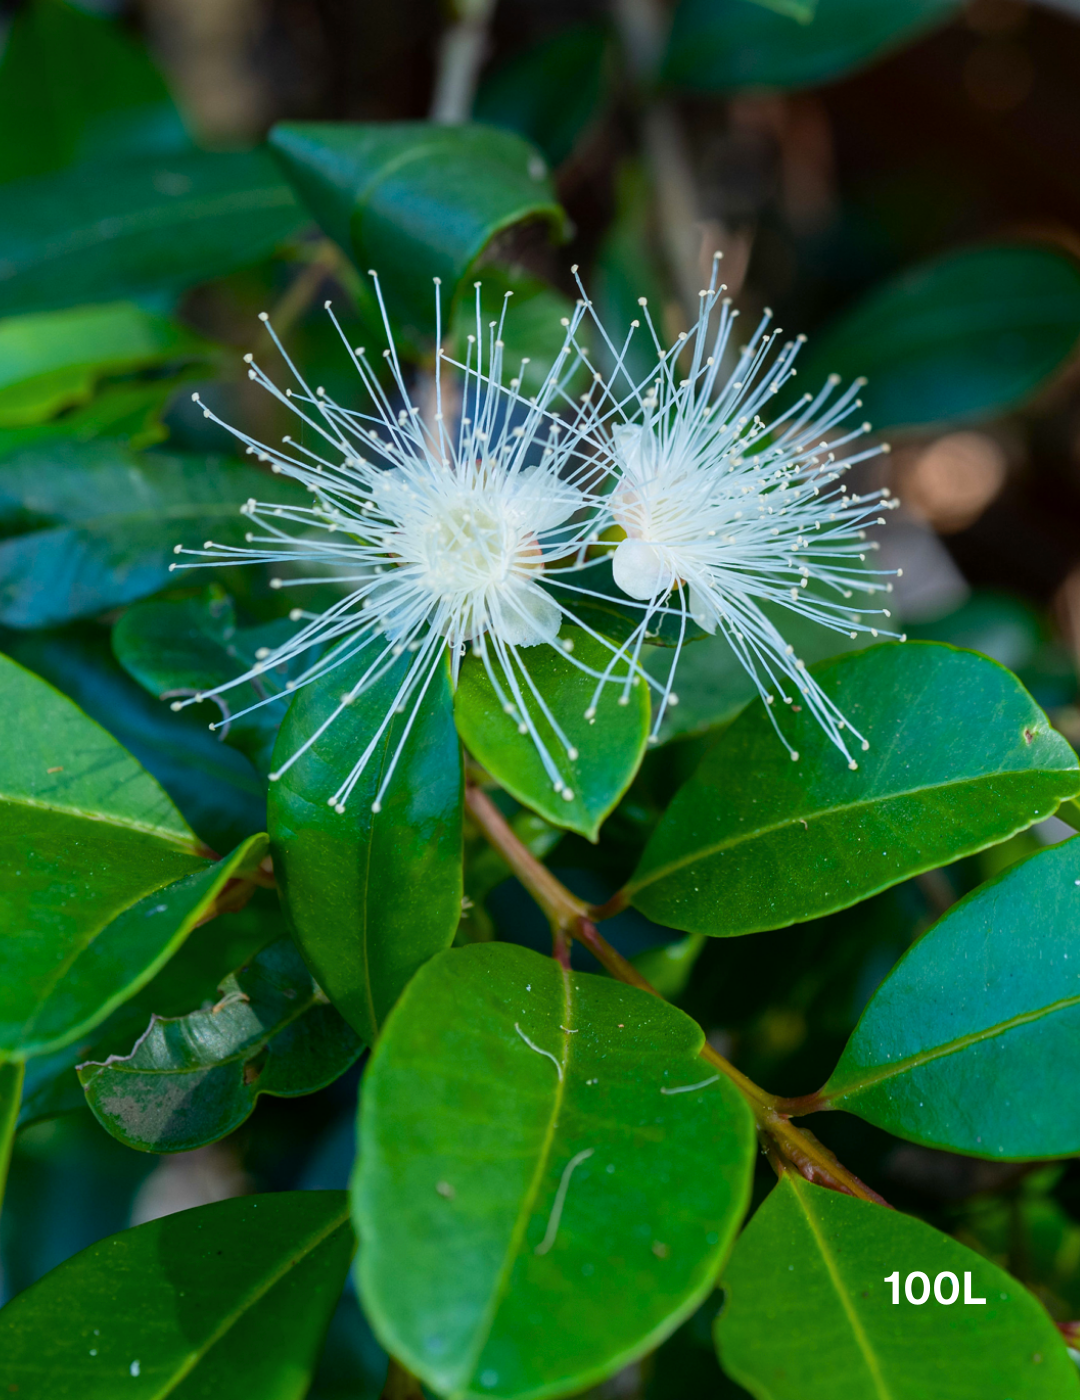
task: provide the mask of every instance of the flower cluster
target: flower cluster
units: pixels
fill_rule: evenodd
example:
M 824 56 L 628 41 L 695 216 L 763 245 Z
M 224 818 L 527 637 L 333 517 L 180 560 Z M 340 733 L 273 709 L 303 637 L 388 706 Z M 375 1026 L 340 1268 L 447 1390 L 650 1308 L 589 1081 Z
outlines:
M 870 548 L 864 530 L 890 502 L 885 491 L 854 497 L 840 479 L 850 466 L 885 449 L 856 445 L 870 425 L 846 426 L 858 407 L 858 383 L 839 393 L 835 378 L 769 420 L 765 408 L 793 375 L 801 339 L 781 344 L 767 314 L 737 355 L 730 348 L 737 316 L 717 283 L 715 263 L 696 327 L 664 349 L 641 302 L 656 361 L 646 380 L 636 384 L 625 366 L 636 320 L 620 348 L 611 341 L 583 290 L 559 353 L 536 394 L 526 396 L 520 370 L 506 379 L 502 317 L 483 325 L 477 285 L 476 328 L 462 363 L 438 349 L 424 410 L 398 359 L 376 276 L 390 389 L 362 347 L 353 348 L 326 303 L 365 392 L 363 409 L 345 408 L 306 382 L 267 323 L 296 386 L 281 390 L 248 355 L 249 375 L 297 415 L 306 432 L 274 449 L 223 423 L 261 463 L 307 488 L 310 504 L 246 503 L 246 547 L 208 543 L 175 568 L 247 562 L 293 566 L 271 585 L 284 588 L 334 580 L 341 596 L 321 613 L 292 610 L 296 635 L 229 684 L 176 704 L 196 703 L 300 661 L 288 690 L 319 681 L 349 663 L 349 683 L 323 724 L 270 775 L 277 780 L 351 703 L 398 667 L 401 678 L 392 702 L 329 802 L 340 813 L 396 713 L 407 714 L 372 806 L 377 812 L 410 730 L 439 667 L 449 658 L 453 682 L 468 647 L 481 660 L 503 709 L 532 740 L 555 790 L 572 799 L 567 767 L 578 756 L 529 673 L 528 649 L 556 645 L 596 681 L 589 719 L 605 686 L 645 683 L 655 691 L 653 738 L 670 703 L 682 645 L 692 627 L 725 636 L 768 705 L 800 695 L 853 768 L 845 731 L 867 747 L 787 645 L 775 618 L 779 607 L 837 631 L 878 633 L 878 612 L 853 611 L 852 598 L 892 587 L 862 565 Z M 608 565 L 627 607 L 641 616 L 620 643 L 603 638 L 574 612 L 578 602 L 598 591 L 589 574 Z M 678 634 L 665 684 L 642 665 L 647 639 L 672 618 Z M 611 655 L 602 671 L 576 660 L 559 634 L 566 621 L 584 627 Z M 612 359 L 607 376 L 595 367 L 582 328 L 590 316 Z M 571 389 L 587 375 L 591 389 L 576 398 Z

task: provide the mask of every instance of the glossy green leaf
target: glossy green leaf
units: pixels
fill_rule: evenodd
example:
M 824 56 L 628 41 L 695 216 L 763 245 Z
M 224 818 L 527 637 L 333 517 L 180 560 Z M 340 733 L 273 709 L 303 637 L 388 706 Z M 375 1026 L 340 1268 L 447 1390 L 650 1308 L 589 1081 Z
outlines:
M 340 1293 L 354 1246 L 343 1192 L 312 1191 L 240 1197 L 182 1211 L 108 1237 L 71 1258 L 12 1300 L 0 1313 L 0 1352 L 4 1357 L 4 1378 L 23 1400 L 163 1400 L 212 1396 L 218 1400 L 300 1400 L 306 1394 L 325 1329 Z
M 61 1050 L 27 1060 L 19 1128 L 85 1107 L 85 1098 L 75 1067 L 86 1060 L 106 1060 L 111 1055 L 126 1055 L 148 1026 L 153 1016 L 176 1017 L 216 1002 L 218 985 L 231 973 L 237 972 L 268 944 L 288 935 L 275 894 L 258 889 L 242 910 L 222 914 L 194 928 L 159 973 L 99 1025 Z
M 822 1095 L 828 1106 L 847 1109 L 900 1136 L 919 1142 L 987 1157 L 1026 1159 L 1074 1155 L 1080 1148 L 1080 839 L 1074 838 L 1011 867 L 952 907 L 910 950 L 875 992 Z
M 311 1093 L 331 1083 L 350 1067 L 364 1047 L 314 982 L 293 944 L 285 939 L 260 952 L 250 965 L 223 981 L 216 1005 L 175 1019 L 155 1018 L 129 1055 L 79 1065 L 79 1077 L 91 1109 L 101 1125 L 130 1148 L 160 1153 L 185 1152 L 225 1137 L 249 1117 L 261 1093 L 287 1098 Z
M 715 1328 L 721 1364 L 759 1400 L 931 1400 L 985 1400 L 994 1395 L 1017 1400 L 1067 1400 L 1080 1395 L 1080 1379 L 1062 1340 L 1041 1304 L 1003 1270 L 917 1219 L 810 1183 L 787 1172 L 739 1239 L 722 1279 L 728 1300 Z M 940 1278 L 940 1295 L 952 1296 L 954 1281 L 959 1295 L 950 1305 L 939 1303 L 933 1291 L 921 1306 L 908 1302 L 905 1286 L 910 1273 L 922 1273 L 931 1291 Z M 893 1286 L 884 1280 L 897 1271 L 899 1303 L 893 1304 Z M 911 1293 L 920 1298 L 924 1282 L 916 1277 Z M 971 1297 L 983 1303 L 964 1303 L 968 1275 Z
M 205 356 L 209 345 L 176 323 L 126 301 L 111 304 L 13 317 L 0 321 L 0 429 L 42 423 L 66 408 L 89 401 L 101 377 Z
M 594 721 L 586 718 L 598 682 L 577 667 L 575 661 L 602 673 L 611 658 L 611 651 L 579 628 L 564 627 L 559 642 L 572 644 L 572 657 L 548 646 L 518 652 L 518 659 L 567 741 L 564 745 L 520 673 L 508 680 L 500 663 L 493 657 L 491 663 L 503 696 L 521 695 L 560 778 L 558 790 L 530 735 L 521 733 L 518 717 L 505 713 L 504 705 L 478 657 L 469 657 L 462 667 L 454 703 L 457 727 L 467 748 L 507 791 L 556 825 L 577 831 L 596 841 L 601 824 L 631 783 L 645 749 L 649 722 L 649 695 L 643 683 L 630 685 L 627 704 L 619 704 L 623 689 L 617 679 L 606 687 L 597 703 Z M 626 675 L 625 665 L 613 672 L 615 678 Z
M 365 1077 L 360 1133 L 364 1145 L 353 1186 L 356 1225 L 364 1244 L 357 1271 L 365 1309 L 382 1344 L 441 1395 L 539 1397 L 577 1391 L 655 1347 L 710 1291 L 747 1203 L 755 1146 L 752 1116 L 737 1090 L 699 1058 L 703 1033 L 689 1018 L 660 1000 L 607 978 L 563 972 L 554 961 L 509 944 L 482 944 L 443 953 L 419 971 L 388 1020 Z
M 0 464 L 0 525 L 26 532 L 0 543 L 0 622 L 15 629 L 54 626 L 136 600 L 162 588 L 170 579 L 176 544 L 200 548 L 209 537 L 220 543 L 242 544 L 248 524 L 239 507 L 252 495 L 284 502 L 308 500 L 305 492 L 278 477 L 270 484 L 266 475 L 247 465 L 221 458 L 163 453 L 136 454 L 122 443 L 101 439 L 91 441 L 42 443 L 13 454 Z
M 714 92 L 758 87 L 792 89 L 813 86 L 835 80 L 900 47 L 950 19 L 959 8 L 959 0 L 892 0 L 887 4 L 868 3 L 864 0 L 819 0 L 811 24 L 796 24 L 775 5 L 751 4 L 744 0 L 680 0 L 675 13 L 661 77 L 672 86 L 693 91 Z
M 206 709 L 220 719 L 217 707 L 193 707 L 177 713 L 144 690 L 120 667 L 110 649 L 108 629 L 86 622 L 53 632 L 0 631 L 0 650 L 47 681 L 111 734 L 163 787 L 197 836 L 215 853 L 225 852 L 266 827 L 266 784 L 245 757 L 209 730 Z
M 6 37 L 0 72 L 0 182 L 43 173 L 77 162 L 142 152 L 183 150 L 191 144 L 162 78 L 144 50 L 120 24 L 62 0 L 32 0 L 18 9 Z
M 195 838 L 157 783 L 107 733 L 44 682 L 6 658 L 0 656 L 0 716 L 6 733 L 18 735 L 18 742 L 5 745 L 0 763 L 2 927 L 9 942 L 0 994 L 0 1055 L 35 1053 L 73 1038 L 151 977 L 221 883 L 248 855 L 242 847 L 228 863 L 212 865 L 198 854 Z
M 28 311 L 179 289 L 260 261 L 301 228 L 306 220 L 287 184 L 280 178 L 264 151 L 230 153 L 202 151 L 132 158 L 14 182 L 4 189 L 4 218 L 0 228 L 0 314 Z
M 451 943 L 460 917 L 462 892 L 462 772 L 459 746 L 453 724 L 448 671 L 441 667 L 430 685 L 406 739 L 378 814 L 371 809 L 383 775 L 402 742 L 411 715 L 395 715 L 342 814 L 328 805 L 393 704 L 410 658 L 407 653 L 396 667 L 346 708 L 270 789 L 269 821 L 276 874 L 296 940 L 321 987 L 366 1042 L 373 1045 L 385 1018 L 407 981 L 426 960 Z M 364 654 L 297 692 L 282 727 L 273 758 L 278 768 L 319 730 L 351 686 L 371 664 Z
M 586 22 L 569 26 L 498 65 L 481 81 L 473 107 L 474 120 L 514 131 L 540 148 L 551 165 L 558 165 L 569 155 L 582 134 L 599 114 L 605 94 L 605 62 L 611 32 L 604 24 Z
M 277 124 L 269 141 L 284 171 L 324 231 L 345 249 L 364 273 L 371 267 L 379 273 L 391 318 L 409 328 L 430 334 L 435 326 L 434 276 L 442 278 L 444 299 L 452 296 L 464 275 L 497 233 L 526 220 L 544 220 L 558 237 L 567 227 L 541 154 L 515 134 L 480 125 L 435 125 L 423 123 L 307 123 Z
M 812 341 L 799 375 L 813 382 L 834 371 L 847 378 L 863 375 L 870 381 L 860 394 L 867 413 L 877 429 L 955 422 L 998 413 L 1028 399 L 1075 354 L 1080 334 L 1080 262 L 1049 245 L 1003 243 L 948 252 L 880 286 Z
M 634 904 L 660 924 L 725 937 L 779 927 L 847 907 L 892 884 L 1004 840 L 1053 812 L 1062 799 L 1075 794 L 1080 777 L 1075 754 L 1012 675 L 987 658 L 935 643 L 882 644 L 814 667 L 817 681 L 870 744 L 852 772 L 807 709 L 775 715 L 801 756 L 794 764 L 776 736 L 763 701 L 750 704 L 713 747 L 662 817 L 627 887 Z
M 115 902 L 121 889 L 147 885 L 151 870 L 130 865 L 131 854 L 118 840 L 105 877 L 78 861 L 89 842 L 83 841 L 59 859 L 50 846 L 72 836 L 72 823 L 54 820 L 53 824 L 18 824 L 11 844 L 17 857 L 34 872 L 27 877 L 19 870 L 4 900 L 14 917 L 5 927 L 20 937 L 8 957 L 8 977 L 0 991 L 0 1055 L 23 1057 L 57 1050 L 85 1035 L 156 974 L 199 921 L 212 914 L 215 902 L 229 881 L 252 874 L 266 854 L 266 836 L 253 836 L 227 857 L 137 897 L 103 924 L 99 912 L 105 901 Z M 99 876 L 92 894 L 80 892 L 79 905 L 72 908 L 79 878 L 89 884 L 96 872 Z
M 216 585 L 195 598 L 143 602 L 127 610 L 113 630 L 113 650 L 121 663 L 147 690 L 163 699 L 205 691 L 235 679 L 257 663 L 259 650 L 277 648 L 296 633 L 296 625 L 284 618 L 253 628 L 237 628 L 232 600 Z M 262 774 L 269 772 L 273 747 L 289 701 L 283 692 L 286 681 L 303 669 L 299 662 L 285 663 L 251 682 L 231 689 L 212 703 L 220 737 L 248 754 Z M 233 721 L 232 714 L 277 694 L 283 697 Z

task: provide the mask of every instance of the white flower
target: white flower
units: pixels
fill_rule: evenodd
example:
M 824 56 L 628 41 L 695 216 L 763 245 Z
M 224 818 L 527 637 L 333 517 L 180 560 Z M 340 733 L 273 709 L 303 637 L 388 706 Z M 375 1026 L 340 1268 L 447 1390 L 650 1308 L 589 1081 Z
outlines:
M 688 621 L 725 636 L 768 706 L 801 698 L 855 769 L 843 731 L 869 746 L 807 672 L 762 604 L 778 605 L 835 631 L 879 636 L 878 616 L 889 618 L 888 608 L 853 610 L 852 597 L 892 591 L 882 575 L 861 567 L 876 543 L 866 541 L 865 526 L 882 522 L 880 511 L 896 504 L 885 490 L 852 496 L 840 478 L 852 465 L 889 449 L 852 446 L 870 431 L 869 423 L 847 424 L 861 406 L 857 396 L 862 380 L 837 394 L 838 377 L 832 375 L 817 395 L 807 394 L 770 420 L 766 408 L 792 376 L 804 337 L 781 344 L 768 311 L 726 374 L 736 312 L 716 286 L 717 259 L 709 289 L 702 292 L 699 320 L 670 350 L 663 349 L 644 310 L 658 355 L 657 365 L 641 386 L 629 384 L 624 355 L 602 332 L 617 363 L 591 431 L 608 424 L 617 481 L 607 500 L 611 518 L 626 537 L 611 545 L 614 582 L 643 608 L 643 619 L 624 649 L 637 666 L 648 629 L 666 616 L 679 618 L 680 637 L 655 715 L 654 737 L 667 704 L 678 703 L 671 689 Z M 770 711 L 774 726 L 794 759 L 799 758 Z
M 377 811 L 428 688 L 449 650 L 454 682 L 468 642 L 481 658 L 504 710 L 533 741 L 556 791 L 571 801 L 572 791 L 537 728 L 536 714 L 544 715 L 569 761 L 577 757 L 529 676 L 521 650 L 556 643 L 563 618 L 574 615 L 539 585 L 548 565 L 559 560 L 561 573 L 580 564 L 595 529 L 596 499 L 582 483 L 597 476 L 574 424 L 587 410 L 573 407 L 565 386 L 580 368 L 573 341 L 584 307 L 567 324 L 565 344 L 536 397 L 523 399 L 518 376 L 503 387 L 503 318 L 482 328 L 477 284 L 477 334 L 470 336 L 462 389 L 444 383 L 444 351 L 437 351 L 431 423 L 411 400 L 383 309 L 388 348 L 383 351 L 396 387 L 392 400 L 360 347 L 353 351 L 327 304 L 368 398 L 363 411 L 341 407 L 318 388 L 312 393 L 270 329 L 300 389 L 280 391 L 248 355 L 249 375 L 296 412 L 320 450 L 285 437 L 282 448 L 271 448 L 226 425 L 261 462 L 303 484 L 314 497 L 310 506 L 264 504 L 251 499 L 241 509 L 254 524 L 246 549 L 206 543 L 202 550 L 176 550 L 203 558 L 203 567 L 228 563 L 304 563 L 316 566 L 316 576 L 273 578 L 276 588 L 335 579 L 347 591 L 321 615 L 293 609 L 292 620 L 305 623 L 287 645 L 265 653 L 253 669 L 226 685 L 173 705 L 178 708 L 222 693 L 320 648 L 287 690 L 310 683 L 361 656 L 364 668 L 323 725 L 271 775 L 276 781 L 351 702 L 386 676 L 406 652 L 412 658 L 392 704 L 329 802 L 340 813 L 396 712 L 410 712 L 372 804 Z M 568 425 L 557 418 L 552 405 L 572 408 Z

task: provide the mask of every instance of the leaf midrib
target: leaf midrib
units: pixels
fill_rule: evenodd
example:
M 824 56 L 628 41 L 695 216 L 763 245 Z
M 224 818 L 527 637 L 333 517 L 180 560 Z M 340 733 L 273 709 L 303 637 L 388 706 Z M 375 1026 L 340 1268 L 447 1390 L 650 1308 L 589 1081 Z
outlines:
M 569 1072 L 570 1031 L 564 1028 L 573 1025 L 570 975 L 561 965 L 555 964 L 562 982 L 563 1011 L 558 1024 L 562 1033 L 561 1077 L 557 1077 L 551 1112 L 533 1176 L 525 1193 L 509 1239 L 503 1262 L 493 1286 L 488 1306 L 476 1330 L 477 1340 L 461 1372 L 461 1389 L 455 1388 L 454 1395 L 465 1393 L 490 1335 L 497 1313 L 508 1290 L 510 1278 L 543 1181 L 546 1176 L 564 1100 Z
M 645 878 L 629 881 L 624 890 L 629 896 L 693 864 L 752 841 L 758 840 L 792 826 L 876 806 L 883 806 L 891 802 L 929 792 L 943 792 L 949 789 L 1000 778 L 1062 774 L 1080 772 L 1080 768 L 1031 769 L 1003 769 L 940 783 L 933 783 L 880 796 L 818 809 L 791 816 L 744 833 L 734 833 L 730 838 L 695 850 L 650 872 Z
M 239 1320 L 270 1292 L 299 1262 L 311 1254 L 334 1233 L 348 1223 L 349 1214 L 347 1205 L 322 1230 L 311 1236 L 304 1247 L 291 1249 L 286 1260 L 257 1287 L 240 1301 L 231 1313 L 227 1314 L 219 1326 L 164 1383 L 162 1388 L 153 1393 L 149 1400 L 165 1400 Z
M 834 1290 L 843 1308 L 855 1339 L 877 1392 L 878 1400 L 892 1400 L 892 1395 L 881 1373 L 879 1363 L 838 1271 L 835 1262 L 808 1202 L 799 1189 L 792 1186 L 795 1197 L 803 1211 L 808 1227 L 813 1235 Z
M 937 1046 L 932 1047 L 878 1068 L 875 1072 L 827 1095 L 828 1103 L 835 1104 L 838 1100 L 864 1091 L 935 1060 L 959 1053 L 972 1046 L 1008 1033 L 1012 1030 L 1080 1004 L 1080 993 L 1048 1004 L 1032 1011 L 1019 1013 L 1003 1021 Z
M 5 804 L 28 807 L 38 810 L 138 832 L 156 837 L 170 847 L 195 857 L 199 856 L 193 833 L 186 834 L 130 818 L 119 817 L 101 812 L 93 812 L 81 807 L 59 805 L 23 795 L 0 792 L 0 808 Z

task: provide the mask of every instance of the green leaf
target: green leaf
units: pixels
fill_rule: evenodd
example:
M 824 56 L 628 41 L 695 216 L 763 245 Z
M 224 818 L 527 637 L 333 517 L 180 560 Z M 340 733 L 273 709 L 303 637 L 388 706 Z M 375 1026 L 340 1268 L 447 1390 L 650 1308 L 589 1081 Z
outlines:
M 363 273 L 373 267 L 380 275 L 391 319 L 426 335 L 435 329 L 433 276 L 442 278 L 444 298 L 452 297 L 460 281 L 495 235 L 525 220 L 544 220 L 554 236 L 566 236 L 568 227 L 541 154 L 515 134 L 479 125 L 442 126 L 423 123 L 384 123 L 368 124 L 309 122 L 277 124 L 269 141 L 287 176 L 326 234 L 348 252 Z
M 295 634 L 296 625 L 283 618 L 254 628 L 237 628 L 232 600 L 219 586 L 213 586 L 197 597 L 143 602 L 127 610 L 113 629 L 112 645 L 119 662 L 148 690 L 161 698 L 206 691 L 234 679 L 255 665 L 261 648 L 275 649 Z M 300 660 L 279 666 L 258 679 L 230 690 L 216 700 L 214 722 L 226 721 L 219 734 L 249 756 L 262 775 L 269 772 L 273 747 L 289 701 L 284 693 L 285 682 L 303 669 Z M 279 693 L 282 698 L 234 721 L 231 715 Z
M 223 914 L 194 928 L 161 970 L 142 988 L 85 1036 L 50 1054 L 37 1056 L 27 1062 L 19 1128 L 85 1107 L 85 1098 L 75 1068 L 78 1063 L 127 1053 L 154 1016 L 177 1017 L 216 1000 L 216 989 L 229 974 L 238 971 L 269 943 L 288 935 L 275 895 L 256 889 L 251 900 L 239 911 Z
M 29 879 L 16 870 L 19 878 L 4 900 L 14 918 L 5 926 L 21 936 L 8 958 L 10 980 L 0 990 L 0 1054 L 20 1058 L 57 1050 L 84 1036 L 155 975 L 199 921 L 212 915 L 215 901 L 230 880 L 252 874 L 266 853 L 266 836 L 253 836 L 225 858 L 139 896 L 102 923 L 101 909 L 129 898 L 132 887 L 145 888 L 153 868 L 131 868 L 131 853 L 117 840 L 109 853 L 110 866 L 104 876 L 77 860 L 89 844 L 85 839 L 65 860 L 55 854 L 55 842 L 72 839 L 71 822 L 19 823 L 10 842 L 16 858 L 35 869 Z M 97 873 L 99 889 L 78 891 L 78 880 L 88 883 Z M 64 908 L 76 891 L 81 895 L 77 912 Z
M 633 959 L 634 964 L 649 983 L 665 998 L 677 999 L 686 988 L 698 958 L 705 944 L 705 936 L 701 934 L 689 934 L 683 939 L 664 945 L 648 949 Z
M 42 423 L 70 406 L 88 403 L 100 378 L 175 361 L 205 358 L 209 345 L 177 324 L 128 302 L 13 317 L 0 321 L 0 429 Z
M 314 982 L 290 940 L 282 940 L 259 953 L 250 966 L 223 981 L 216 1006 L 173 1019 L 155 1018 L 129 1055 L 79 1065 L 79 1079 L 96 1119 L 129 1148 L 160 1153 L 185 1152 L 225 1137 L 250 1116 L 261 1093 L 288 1098 L 311 1093 L 334 1081 L 354 1063 L 364 1047 Z
M 258 837 L 238 849 L 228 861 L 211 864 L 198 856 L 195 838 L 157 783 L 113 739 L 52 688 L 5 657 L 0 657 L 0 716 L 6 733 L 19 735 L 0 756 L 0 867 L 3 871 L 0 924 L 9 939 L 5 977 L 0 985 L 0 1057 L 39 1053 L 72 1040 L 148 981 L 209 905 L 225 881 L 262 857 Z
M 28 532 L 0 544 L 0 622 L 15 629 L 54 626 L 136 600 L 160 589 L 168 582 L 176 544 L 200 548 L 208 537 L 219 543 L 242 544 L 247 523 L 239 508 L 250 495 L 265 499 L 269 478 L 254 468 L 223 458 L 161 453 L 136 454 L 122 443 L 101 439 L 85 442 L 64 441 L 27 448 L 0 462 L 0 525 Z M 281 503 L 308 501 L 305 491 L 277 477 L 270 490 Z
M 1080 1121 L 1074 1111 L 1080 1006 L 1080 839 L 1074 838 L 1026 859 L 955 904 L 910 950 L 875 992 L 822 1094 L 827 1106 L 847 1109 L 903 1138 L 974 1155 L 1007 1159 L 1046 1158 L 1080 1153 Z
M 612 651 L 578 628 L 564 627 L 559 644 L 571 643 L 574 660 L 552 646 L 518 652 L 519 668 L 526 671 L 548 711 L 567 738 L 569 753 L 519 672 L 509 680 L 496 657 L 489 658 L 500 688 L 494 687 L 478 657 L 470 656 L 462 666 L 455 701 L 455 719 L 465 746 L 508 792 L 551 822 L 597 840 L 601 824 L 631 783 L 645 750 L 650 716 L 648 688 L 636 681 L 629 689 L 628 703 L 620 705 L 625 664 L 619 668 L 597 702 L 594 721 L 586 718 L 598 681 L 575 666 L 576 660 L 598 672 L 606 669 Z M 560 789 L 556 789 L 531 736 L 520 732 L 518 713 L 506 714 L 502 696 L 521 695 L 559 775 Z
M 656 922 L 691 932 L 728 936 L 781 927 L 847 907 L 902 880 L 993 845 L 1050 814 L 1080 783 L 1076 756 L 1012 675 L 991 660 L 938 643 L 887 643 L 815 666 L 816 680 L 871 745 L 852 772 L 807 710 L 775 716 L 802 756 L 794 764 L 773 730 L 769 713 L 761 700 L 749 705 L 707 754 L 692 779 L 679 791 L 650 839 L 627 888 L 634 904 Z
M 201 151 L 127 159 L 15 182 L 4 189 L 4 219 L 0 231 L 0 313 L 7 314 L 177 290 L 258 262 L 304 226 L 305 216 L 263 150 L 233 153 Z
M 449 1396 L 545 1396 L 577 1391 L 655 1347 L 708 1295 L 746 1207 L 756 1149 L 752 1116 L 740 1093 L 699 1058 L 704 1036 L 694 1021 L 659 999 L 604 977 L 564 973 L 556 962 L 512 945 L 488 943 L 452 950 L 431 959 L 406 989 L 384 1029 L 366 1072 L 359 1132 L 364 1145 L 353 1186 L 355 1223 L 364 1244 L 357 1275 L 365 1309 L 381 1343 L 436 1391 Z
M 18 9 L 8 31 L 0 67 L 0 182 L 48 172 L 78 161 L 144 152 L 169 152 L 187 148 L 191 143 L 163 80 L 143 48 L 118 23 L 59 0 L 32 0 Z
M 810 1183 L 786 1172 L 739 1240 L 723 1276 L 727 1302 L 715 1328 L 722 1365 L 737 1381 L 767 1400 L 835 1400 L 839 1394 L 854 1400 L 926 1400 L 947 1395 L 952 1400 L 983 1400 L 992 1395 L 1017 1400 L 1062 1400 L 1080 1395 L 1080 1380 L 1063 1342 L 1040 1303 L 1003 1270 L 917 1219 Z M 904 1285 L 914 1271 L 925 1275 L 931 1290 L 941 1274 L 952 1274 L 960 1294 L 955 1302 L 942 1306 L 932 1291 L 923 1305 L 908 1303 Z M 971 1297 L 986 1301 L 965 1305 L 965 1278 L 970 1275 Z M 898 1304 L 886 1276 L 898 1271 Z M 940 1281 L 942 1297 L 953 1293 L 951 1280 Z M 925 1285 L 915 1278 L 911 1292 L 919 1298 Z
M 343 1192 L 305 1191 L 242 1197 L 185 1210 L 108 1237 L 69 1259 L 12 1300 L 0 1313 L 0 1353 L 4 1355 L 5 1381 L 17 1388 L 21 1400 L 164 1400 L 214 1396 L 218 1400 L 301 1400 L 307 1391 L 325 1329 L 340 1293 L 354 1247 Z
M 605 97 L 605 63 L 610 37 L 608 25 L 586 22 L 569 26 L 498 65 L 481 81 L 473 107 L 474 120 L 514 131 L 540 148 L 554 167 L 569 156 L 583 132 L 599 114 Z
M 374 1044 L 383 1021 L 407 982 L 425 961 L 451 943 L 460 917 L 462 892 L 462 772 L 459 746 L 453 724 L 448 669 L 441 665 L 419 708 L 378 813 L 371 808 L 386 769 L 402 742 L 411 715 L 395 715 L 342 814 L 327 805 L 393 705 L 411 656 L 407 655 L 379 681 L 344 710 L 269 790 L 269 823 L 277 877 L 294 936 L 315 976 L 345 1018 L 368 1044 Z M 282 727 L 273 757 L 278 768 L 312 737 L 371 664 L 363 655 L 298 691 Z
M 900 47 L 950 19 L 960 7 L 959 0 L 892 0 L 887 4 L 868 3 L 864 0 L 819 0 L 811 25 L 797 25 L 776 5 L 750 4 L 743 0 L 681 0 L 676 10 L 661 76 L 669 85 L 702 93 L 761 87 L 789 89 L 816 86 L 839 78 Z
M 813 383 L 834 371 L 846 379 L 863 374 L 870 381 L 860 393 L 868 415 L 877 428 L 955 423 L 997 413 L 1026 401 L 1075 354 L 1080 330 L 1080 262 L 1048 245 L 1004 243 L 951 251 L 878 286 L 810 343 L 806 366 L 800 365 L 800 375 Z
M 123 671 L 110 650 L 108 629 L 87 622 L 54 632 L 0 632 L 0 650 L 62 692 L 108 732 L 160 783 L 200 839 L 214 852 L 229 851 L 248 836 L 266 829 L 266 785 L 243 755 L 223 742 L 207 726 L 207 708 L 220 719 L 217 707 L 193 707 L 177 713 L 147 693 Z

